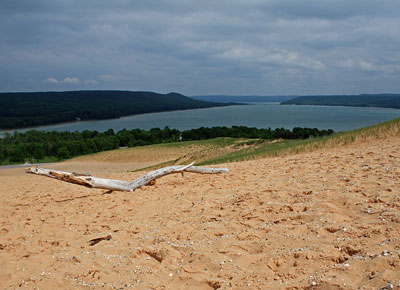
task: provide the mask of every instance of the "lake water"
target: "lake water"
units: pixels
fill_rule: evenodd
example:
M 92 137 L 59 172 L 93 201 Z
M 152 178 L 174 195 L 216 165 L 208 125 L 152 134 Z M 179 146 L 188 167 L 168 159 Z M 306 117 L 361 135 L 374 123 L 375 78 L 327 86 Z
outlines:
M 157 113 L 138 115 L 109 120 L 91 121 L 83 121 L 33 128 L 37 130 L 52 131 L 52 130 L 63 131 L 73 131 L 96 130 L 101 132 L 111 128 L 116 132 L 125 128 L 130 129 L 138 128 L 143 129 L 149 129 L 157 127 L 162 128 L 166 126 L 182 130 L 204 127 L 241 125 L 250 127 L 267 128 L 284 128 L 291 129 L 294 127 L 306 127 L 322 129 L 332 129 L 336 131 L 344 131 L 363 127 L 400 117 L 400 110 L 383 108 L 340 107 L 328 106 L 303 106 L 281 105 L 277 103 L 260 103 L 256 104 L 232 106 L 180 111 Z M 0 134 L 5 132 L 0 130 Z M 26 129 L 18 131 L 26 131 Z

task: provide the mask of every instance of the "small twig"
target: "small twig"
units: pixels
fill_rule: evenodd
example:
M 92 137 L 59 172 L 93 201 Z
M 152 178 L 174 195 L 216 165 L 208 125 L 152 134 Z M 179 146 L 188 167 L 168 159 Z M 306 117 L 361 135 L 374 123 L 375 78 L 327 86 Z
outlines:
M 109 235 L 105 237 L 96 238 L 89 241 L 88 242 L 90 246 L 93 246 L 100 242 L 104 240 L 110 240 L 112 238 L 111 235 Z

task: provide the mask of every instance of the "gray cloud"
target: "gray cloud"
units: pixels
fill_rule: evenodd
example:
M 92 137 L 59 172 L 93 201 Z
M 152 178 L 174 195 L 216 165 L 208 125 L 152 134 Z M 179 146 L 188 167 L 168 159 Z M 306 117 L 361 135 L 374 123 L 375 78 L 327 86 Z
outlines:
M 86 89 L 114 89 L 149 90 L 162 92 L 177 91 L 186 94 L 297 94 L 399 92 L 400 88 L 398 82 L 400 71 L 400 32 L 400 3 L 390 0 L 373 1 L 367 0 L 344 1 L 312 0 L 305 1 L 273 0 L 268 1 L 256 0 L 187 1 L 179 0 L 162 1 L 94 0 L 82 1 L 18 0 L 1 0 L 0 5 L 0 65 L 3 69 L 0 73 L 0 91 Z

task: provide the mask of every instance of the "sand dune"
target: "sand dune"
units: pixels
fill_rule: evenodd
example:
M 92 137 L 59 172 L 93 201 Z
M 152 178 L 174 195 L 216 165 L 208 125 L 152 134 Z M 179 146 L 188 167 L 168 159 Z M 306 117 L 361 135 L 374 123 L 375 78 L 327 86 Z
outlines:
M 21 168 L 0 171 L 0 286 L 5 289 L 224 289 L 400 289 L 400 137 L 353 144 L 343 147 L 277 158 L 272 158 L 221 165 L 230 168 L 230 173 L 218 175 L 185 174 L 162 177 L 155 185 L 139 189 L 133 193 L 119 192 L 104 194 L 105 190 L 95 190 L 38 176 L 24 174 Z M 127 168 L 134 165 L 97 163 L 57 163 L 57 169 L 63 170 L 90 171 L 100 177 L 130 180 L 137 178 L 145 172 L 128 173 Z

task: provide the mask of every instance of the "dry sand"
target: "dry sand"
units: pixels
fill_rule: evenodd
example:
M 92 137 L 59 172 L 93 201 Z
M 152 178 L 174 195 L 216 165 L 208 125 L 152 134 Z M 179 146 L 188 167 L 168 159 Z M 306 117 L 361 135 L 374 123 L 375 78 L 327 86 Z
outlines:
M 104 194 L 104 190 L 90 189 L 44 177 L 24 174 L 22 168 L 0 171 L 0 286 L 4 289 L 214 289 L 399 289 L 400 277 L 400 138 L 389 138 L 384 140 L 353 144 L 345 147 L 290 156 L 227 164 L 231 171 L 220 175 L 176 174 L 161 178 L 155 185 L 139 189 L 133 193 L 119 192 Z M 145 172 L 128 173 L 115 165 L 108 167 L 94 163 L 84 165 L 99 177 L 133 180 Z M 83 164 L 57 164 L 57 169 L 81 169 Z M 89 240 L 110 236 L 91 247 Z

